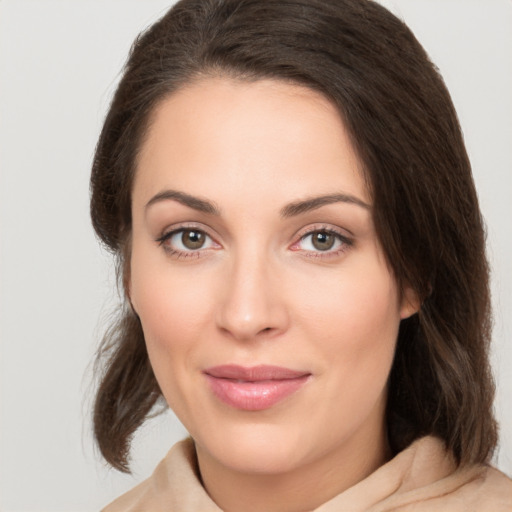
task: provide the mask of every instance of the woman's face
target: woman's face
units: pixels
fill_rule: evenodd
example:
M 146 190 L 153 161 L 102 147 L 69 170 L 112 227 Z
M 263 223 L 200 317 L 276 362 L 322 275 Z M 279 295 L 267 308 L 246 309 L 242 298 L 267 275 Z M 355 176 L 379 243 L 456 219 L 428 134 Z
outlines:
M 345 456 L 361 457 L 384 439 L 386 388 L 400 320 L 414 312 L 407 291 L 402 299 L 378 241 L 372 218 L 372 203 L 364 182 L 361 165 L 337 111 L 326 98 L 308 89 L 271 80 L 248 83 L 213 77 L 193 84 L 172 95 L 157 107 L 141 151 L 133 191 L 133 239 L 129 294 L 141 321 L 152 366 L 166 400 L 196 441 L 199 461 L 246 472 L 280 473 Z

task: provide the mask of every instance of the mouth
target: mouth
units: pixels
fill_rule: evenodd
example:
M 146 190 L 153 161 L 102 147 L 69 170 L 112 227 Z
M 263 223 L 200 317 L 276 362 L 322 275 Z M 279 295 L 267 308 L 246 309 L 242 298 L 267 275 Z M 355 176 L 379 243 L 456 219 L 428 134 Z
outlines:
M 276 366 L 264 365 L 252 367 L 246 367 L 235 365 L 223 365 L 209 368 L 203 371 L 212 392 L 220 400 L 226 404 L 237 409 L 249 411 L 258 411 L 268 409 L 275 405 L 296 392 L 309 380 L 311 373 Z

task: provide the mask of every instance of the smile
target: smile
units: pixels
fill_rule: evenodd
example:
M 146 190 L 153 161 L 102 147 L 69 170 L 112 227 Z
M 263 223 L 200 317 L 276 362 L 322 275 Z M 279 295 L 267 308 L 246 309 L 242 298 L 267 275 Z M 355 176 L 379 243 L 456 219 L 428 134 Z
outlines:
M 249 411 L 256 411 L 268 409 L 300 389 L 307 381 L 311 375 L 309 372 L 297 371 L 286 368 L 264 365 L 253 367 L 245 367 L 234 365 L 224 365 L 210 368 L 204 371 L 206 377 L 211 390 L 218 399 L 234 408 Z

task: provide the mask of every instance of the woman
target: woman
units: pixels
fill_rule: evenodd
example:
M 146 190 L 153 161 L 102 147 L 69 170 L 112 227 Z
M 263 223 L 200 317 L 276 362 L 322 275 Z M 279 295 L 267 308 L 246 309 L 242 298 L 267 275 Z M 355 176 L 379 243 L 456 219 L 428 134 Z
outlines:
M 127 306 L 105 338 L 101 356 L 107 362 L 95 405 L 95 433 L 103 456 L 116 468 L 127 471 L 130 438 L 163 396 L 192 436 L 172 449 L 150 478 L 105 510 L 242 510 L 246 511 L 365 510 L 509 510 L 512 503 L 512 481 L 487 465 L 498 440 L 492 410 L 493 389 L 487 357 L 490 332 L 488 277 L 482 222 L 466 153 L 454 109 L 442 80 L 409 29 L 382 7 L 366 0 L 183 0 L 136 41 L 104 125 L 93 164 L 91 209 L 93 224 L 102 241 L 117 255 Z

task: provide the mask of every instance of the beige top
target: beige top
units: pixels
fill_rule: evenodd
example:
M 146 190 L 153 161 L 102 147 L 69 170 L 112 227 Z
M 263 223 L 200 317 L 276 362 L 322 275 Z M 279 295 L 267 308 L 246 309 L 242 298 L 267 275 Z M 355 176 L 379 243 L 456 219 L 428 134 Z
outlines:
M 365 479 L 340 494 L 312 512 L 385 512 L 389 511 L 440 512 L 512 512 L 512 480 L 494 468 L 483 466 L 476 466 L 456 471 L 452 458 L 446 453 L 442 441 L 433 437 L 423 437 Z M 196 457 L 193 441 L 189 438 L 175 445 L 155 470 L 152 476 L 105 508 L 103 512 L 221 512 L 220 508 L 212 501 L 198 479 Z

